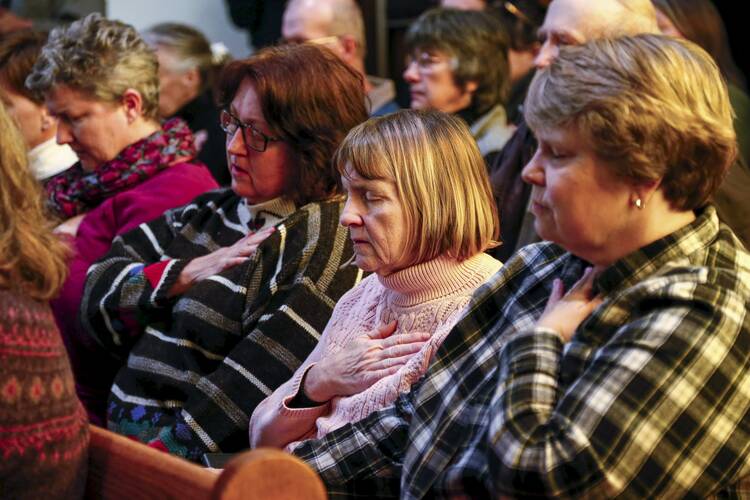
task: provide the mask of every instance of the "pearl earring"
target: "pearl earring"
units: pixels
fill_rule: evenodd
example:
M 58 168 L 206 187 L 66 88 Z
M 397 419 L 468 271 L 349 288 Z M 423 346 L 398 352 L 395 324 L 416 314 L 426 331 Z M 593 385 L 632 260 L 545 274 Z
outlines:
M 643 209 L 644 205 L 641 199 L 642 198 L 637 198 L 634 203 L 635 207 L 639 209 Z

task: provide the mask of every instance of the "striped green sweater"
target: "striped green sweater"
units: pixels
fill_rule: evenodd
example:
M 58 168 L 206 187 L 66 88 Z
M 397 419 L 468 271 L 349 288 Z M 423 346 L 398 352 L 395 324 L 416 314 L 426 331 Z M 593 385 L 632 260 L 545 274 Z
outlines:
M 344 199 L 308 204 L 285 218 L 249 261 L 193 285 L 184 295 L 170 299 L 165 294 L 186 264 L 194 258 L 232 244 L 248 233 L 246 221 L 242 219 L 242 200 L 229 190 L 219 190 L 202 195 L 189 205 L 167 212 L 164 216 L 116 239 L 109 254 L 90 268 L 80 316 L 85 329 L 124 363 L 114 381 L 108 404 L 108 426 L 115 431 L 192 460 L 198 460 L 204 452 L 232 452 L 248 447 L 247 423 L 256 405 L 292 375 L 316 344 L 337 300 L 361 279 L 361 271 L 352 266 L 342 266 L 353 254 L 347 230 L 337 223 Z

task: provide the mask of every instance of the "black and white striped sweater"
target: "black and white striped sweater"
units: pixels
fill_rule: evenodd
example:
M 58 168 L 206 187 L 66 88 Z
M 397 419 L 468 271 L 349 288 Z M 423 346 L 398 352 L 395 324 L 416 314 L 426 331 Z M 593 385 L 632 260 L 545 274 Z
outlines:
M 249 261 L 197 283 L 183 295 L 170 299 L 165 294 L 186 264 L 194 258 L 232 244 L 248 232 L 241 199 L 230 190 L 219 190 L 202 195 L 189 205 L 167 212 L 164 216 L 116 239 L 109 254 L 90 269 L 80 315 L 85 329 L 107 349 L 127 362 L 116 376 L 108 404 L 108 426 L 115 431 L 196 461 L 206 452 L 233 452 L 248 447 L 247 424 L 256 405 L 290 377 L 316 344 L 338 299 L 361 279 L 361 272 L 355 266 L 341 266 L 353 256 L 348 231 L 337 222 L 345 200 L 341 199 L 308 204 L 285 218 Z

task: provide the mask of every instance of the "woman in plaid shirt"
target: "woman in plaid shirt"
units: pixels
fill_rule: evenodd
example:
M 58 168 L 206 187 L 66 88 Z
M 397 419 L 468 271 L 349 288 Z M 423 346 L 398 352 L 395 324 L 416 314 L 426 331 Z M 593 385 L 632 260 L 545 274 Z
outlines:
M 539 140 L 539 148 L 522 175 L 533 186 L 531 198 L 537 232 L 549 241 L 523 248 L 474 298 L 473 308 L 444 341 L 424 378 L 390 408 L 294 449 L 318 471 L 332 493 L 355 493 L 408 498 L 518 496 L 664 498 L 742 495 L 750 490 L 750 369 L 750 256 L 729 228 L 720 223 L 709 200 L 737 153 L 727 92 L 716 65 L 704 51 L 691 43 L 655 35 L 643 35 L 560 48 L 560 55 L 534 78 L 526 103 L 524 116 Z

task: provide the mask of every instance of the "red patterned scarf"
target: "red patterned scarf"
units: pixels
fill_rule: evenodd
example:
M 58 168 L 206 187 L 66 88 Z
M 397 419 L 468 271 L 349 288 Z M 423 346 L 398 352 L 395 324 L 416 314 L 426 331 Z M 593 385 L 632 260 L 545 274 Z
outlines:
M 136 186 L 169 166 L 194 159 L 197 153 L 192 133 L 186 123 L 177 118 L 163 122 L 162 129 L 126 147 L 112 160 L 100 166 L 93 172 L 85 172 L 80 163 L 49 179 L 45 184 L 48 200 L 48 204 L 54 213 L 65 219 L 89 211 L 111 196 Z

